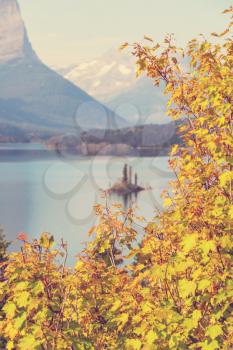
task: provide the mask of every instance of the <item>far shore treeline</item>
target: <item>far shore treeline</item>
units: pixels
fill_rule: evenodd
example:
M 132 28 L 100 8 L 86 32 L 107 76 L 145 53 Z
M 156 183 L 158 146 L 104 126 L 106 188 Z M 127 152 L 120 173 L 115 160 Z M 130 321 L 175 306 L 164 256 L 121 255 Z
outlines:
M 166 124 L 157 124 L 139 125 L 118 129 L 92 129 L 85 131 L 80 129 L 76 130 L 72 133 L 61 134 L 57 133 L 52 134 L 48 131 L 41 132 L 37 131 L 21 130 L 6 126 L 0 129 L 0 143 L 16 143 L 20 142 L 27 143 L 40 143 L 45 144 L 48 149 L 60 152 L 65 151 L 73 155 L 91 156 L 96 155 L 137 156 L 161 156 L 168 155 L 172 145 L 181 143 L 181 139 L 177 132 L 177 129 L 180 123 L 171 122 Z

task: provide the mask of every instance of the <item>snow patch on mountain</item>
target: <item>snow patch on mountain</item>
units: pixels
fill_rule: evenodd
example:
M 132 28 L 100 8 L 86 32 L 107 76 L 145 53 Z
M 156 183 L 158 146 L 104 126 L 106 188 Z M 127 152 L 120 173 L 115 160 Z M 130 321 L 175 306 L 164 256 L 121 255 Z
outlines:
M 122 64 L 121 63 L 118 67 L 120 73 L 124 75 L 128 75 L 132 74 L 132 69 L 131 69 L 128 67 Z
M 102 101 L 106 101 L 118 94 L 128 89 L 136 80 L 134 64 L 134 59 L 128 54 L 123 53 L 116 49 L 110 50 L 102 56 L 90 61 L 77 63 L 77 65 L 65 68 L 64 67 L 60 70 L 57 71 L 66 78 L 86 91 L 91 95 Z
M 116 62 L 113 62 L 107 65 L 103 66 L 97 74 L 97 76 L 102 76 L 106 74 L 115 66 Z

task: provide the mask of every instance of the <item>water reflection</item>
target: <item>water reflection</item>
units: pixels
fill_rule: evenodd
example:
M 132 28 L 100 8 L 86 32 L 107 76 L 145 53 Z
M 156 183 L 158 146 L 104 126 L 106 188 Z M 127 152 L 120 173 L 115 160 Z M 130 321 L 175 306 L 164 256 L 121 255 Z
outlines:
M 109 196 L 111 203 L 118 203 L 118 202 L 122 203 L 124 211 L 125 210 L 126 210 L 133 207 L 136 203 L 137 205 L 138 197 L 138 192 L 136 192 L 134 193 L 126 194 L 122 195 L 118 195 L 114 193 L 110 193 Z
M 92 207 L 98 203 L 104 203 L 100 190 L 109 188 L 109 183 L 113 184 L 121 178 L 123 165 L 126 161 L 133 166 L 139 177 L 150 190 L 140 192 L 122 196 L 111 194 L 110 203 L 121 203 L 125 209 L 137 204 L 139 216 L 144 216 L 148 221 L 153 218 L 157 206 L 161 204 L 160 195 L 161 191 L 166 187 L 169 180 L 172 176 L 168 170 L 166 158 L 130 158 L 132 159 L 99 157 L 93 159 L 87 158 L 63 162 L 57 158 L 34 158 L 21 161 L 13 155 L 6 161 L 0 161 L 0 222 L 4 227 L 8 239 L 14 240 L 17 234 L 22 231 L 28 234 L 31 239 L 36 238 L 44 231 L 53 233 L 57 242 L 62 238 L 68 241 L 70 262 L 84 246 L 88 238 L 87 232 L 97 221 Z

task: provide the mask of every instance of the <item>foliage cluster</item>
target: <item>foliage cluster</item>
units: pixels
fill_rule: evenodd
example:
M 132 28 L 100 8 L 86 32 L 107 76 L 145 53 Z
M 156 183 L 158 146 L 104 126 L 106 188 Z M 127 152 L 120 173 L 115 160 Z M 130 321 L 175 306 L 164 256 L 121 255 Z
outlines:
M 111 209 L 97 206 L 96 211 L 99 216 L 99 224 L 91 230 L 92 241 L 78 258 L 75 270 L 70 269 L 56 261 L 62 253 L 66 261 L 67 247 L 63 242 L 60 252 L 54 248 L 52 237 L 44 233 L 40 240 L 29 243 L 26 237 L 20 237 L 23 242 L 22 252 L 11 254 L 5 264 L 5 281 L 1 282 L 0 299 L 4 301 L 0 314 L 0 333 L 5 340 L 7 350 L 95 349 L 162 350 L 189 349 L 202 350 L 233 349 L 233 260 L 232 231 L 233 209 L 232 203 L 233 167 L 232 159 L 233 149 L 232 133 L 233 129 L 233 41 L 229 34 L 232 22 L 218 42 L 212 44 L 204 38 L 189 42 L 187 51 L 181 50 L 174 45 L 171 37 L 167 37 L 161 47 L 148 38 L 149 46 L 134 44 L 133 51 L 138 60 L 138 74 L 144 71 L 158 84 L 164 83 L 166 92 L 170 98 L 167 112 L 176 120 L 186 118 L 180 129 L 185 146 L 177 146 L 173 148 L 170 164 L 177 178 L 171 184 L 171 191 L 164 193 L 165 212 L 158 212 L 153 222 L 145 224 L 142 217 L 137 219 L 130 208 L 122 220 L 123 210 L 117 205 Z M 137 245 L 137 233 L 135 221 L 140 221 L 145 230 L 141 243 Z M 189 59 L 183 64 L 179 64 L 181 56 Z M 233 13 L 233 7 L 227 11 Z
M 6 255 L 7 249 L 9 246 L 9 241 L 8 243 L 5 237 L 4 232 L 1 226 L 0 227 L 0 261 L 1 261 L 6 258 Z

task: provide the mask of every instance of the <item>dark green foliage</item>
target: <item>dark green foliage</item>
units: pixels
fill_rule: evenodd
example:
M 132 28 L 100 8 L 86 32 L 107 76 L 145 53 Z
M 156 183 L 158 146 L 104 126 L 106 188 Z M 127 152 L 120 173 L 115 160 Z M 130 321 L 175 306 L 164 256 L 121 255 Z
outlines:
M 6 253 L 7 249 L 10 244 L 6 239 L 4 234 L 3 231 L 2 227 L 0 227 L 0 262 L 6 257 Z

